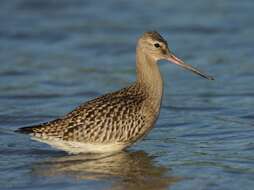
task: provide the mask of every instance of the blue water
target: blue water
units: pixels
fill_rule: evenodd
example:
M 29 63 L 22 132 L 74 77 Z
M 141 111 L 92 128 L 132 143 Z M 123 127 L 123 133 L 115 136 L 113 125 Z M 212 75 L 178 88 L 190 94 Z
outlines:
M 119 0 L 94 1 L 76 0 L 72 1 L 28 0 L 0 1 L 0 153 L 0 189 L 46 189 L 79 190 L 77 189 L 158 190 L 170 189 L 177 190 L 189 189 L 202 190 L 206 189 L 213 190 L 252 190 L 254 185 L 254 84 L 254 58 L 253 49 L 254 39 L 254 2 L 250 0 L 241 1 L 235 0 L 206 0 L 186 1 L 182 0 L 158 1 L 143 0 L 135 1 Z M 135 46 L 137 38 L 144 32 L 151 29 L 159 31 L 168 41 L 173 52 L 187 62 L 214 76 L 216 81 L 208 81 L 181 69 L 175 65 L 162 62 L 160 66 L 164 80 L 164 96 L 160 117 L 155 127 L 146 138 L 126 151 L 113 156 L 95 157 L 95 155 L 80 155 L 72 156 L 41 143 L 32 141 L 26 136 L 12 132 L 17 128 L 51 120 L 70 111 L 81 103 L 104 93 L 122 88 L 135 80 Z

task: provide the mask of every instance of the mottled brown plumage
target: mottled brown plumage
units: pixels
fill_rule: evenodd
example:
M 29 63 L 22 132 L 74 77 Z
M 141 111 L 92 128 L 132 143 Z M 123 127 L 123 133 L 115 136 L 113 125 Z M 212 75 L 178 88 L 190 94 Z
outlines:
M 44 138 L 53 137 L 68 141 L 75 141 L 87 143 L 109 143 L 118 142 L 127 143 L 135 140 L 142 134 L 140 133 L 146 122 L 146 118 L 142 113 L 145 102 L 146 94 L 140 88 L 137 83 L 133 85 L 116 92 L 104 95 L 93 100 L 86 102 L 65 116 L 59 119 L 30 128 L 27 128 L 37 137 Z
M 36 126 L 20 128 L 18 132 L 27 133 L 35 137 L 35 139 L 70 152 L 76 153 L 81 152 L 102 152 L 117 151 L 126 148 L 147 134 L 154 125 L 159 113 L 163 91 L 163 83 L 157 63 L 158 60 L 165 59 L 180 65 L 206 78 L 211 79 L 195 69 L 188 65 L 184 64 L 181 60 L 177 58 L 169 51 L 167 43 L 158 32 L 146 32 L 139 40 L 137 46 L 136 55 L 137 79 L 135 83 L 128 87 L 112 93 L 107 94 L 85 103 L 63 117 L 56 120 L 41 124 Z

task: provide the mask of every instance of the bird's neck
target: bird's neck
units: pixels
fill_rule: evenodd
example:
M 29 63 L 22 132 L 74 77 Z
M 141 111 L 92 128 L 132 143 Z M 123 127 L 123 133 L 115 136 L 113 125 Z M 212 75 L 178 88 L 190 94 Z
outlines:
M 137 79 L 137 83 L 145 90 L 148 97 L 148 101 L 150 101 L 151 106 L 153 110 L 159 112 L 162 97 L 163 93 L 163 81 L 160 72 L 159 68 L 156 62 L 152 57 L 145 54 L 142 50 L 137 48 L 136 55 L 136 61 Z

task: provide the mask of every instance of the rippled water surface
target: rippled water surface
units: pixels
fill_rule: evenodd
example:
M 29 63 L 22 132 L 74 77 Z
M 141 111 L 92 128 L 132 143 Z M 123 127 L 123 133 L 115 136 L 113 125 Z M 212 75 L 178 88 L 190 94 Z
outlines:
M 254 42 L 254 2 L 250 0 L 241 1 L 235 0 L 207 0 L 187 1 L 181 0 L 159 1 L 120 1 L 116 0 L 100 1 L 86 1 L 14 0 L 10 1 L 4 0 L 0 2 L 0 138 L 0 189 L 76 189 L 124 189 L 128 190 L 149 189 L 172 189 L 176 190 L 191 189 L 252 190 L 254 185 L 254 62 L 253 46 Z M 70 155 L 40 143 L 31 140 L 26 136 L 12 132 L 19 127 L 49 121 L 70 111 L 81 103 L 104 93 L 124 87 L 135 80 L 135 44 L 138 37 L 145 31 L 155 29 L 161 32 L 165 38 L 169 40 L 169 45 L 176 54 L 187 62 L 213 75 L 217 79 L 213 81 L 204 80 L 171 64 L 162 63 L 160 67 L 164 78 L 164 97 L 160 117 L 155 127 L 145 139 L 125 152 L 111 156 L 79 155 Z

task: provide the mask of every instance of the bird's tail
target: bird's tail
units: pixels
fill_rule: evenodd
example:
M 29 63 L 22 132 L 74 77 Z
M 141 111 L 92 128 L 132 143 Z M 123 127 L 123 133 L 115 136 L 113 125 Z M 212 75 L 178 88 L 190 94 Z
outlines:
M 37 126 L 30 126 L 28 127 L 23 127 L 19 128 L 16 130 L 14 131 L 16 132 L 26 134 L 32 134 L 34 132 L 34 128 Z
M 43 128 L 48 123 L 41 123 L 43 124 L 39 124 L 25 127 L 18 128 L 18 129 L 14 131 L 16 132 L 26 134 L 32 134 L 36 132 L 36 133 L 40 131 L 39 130 Z

